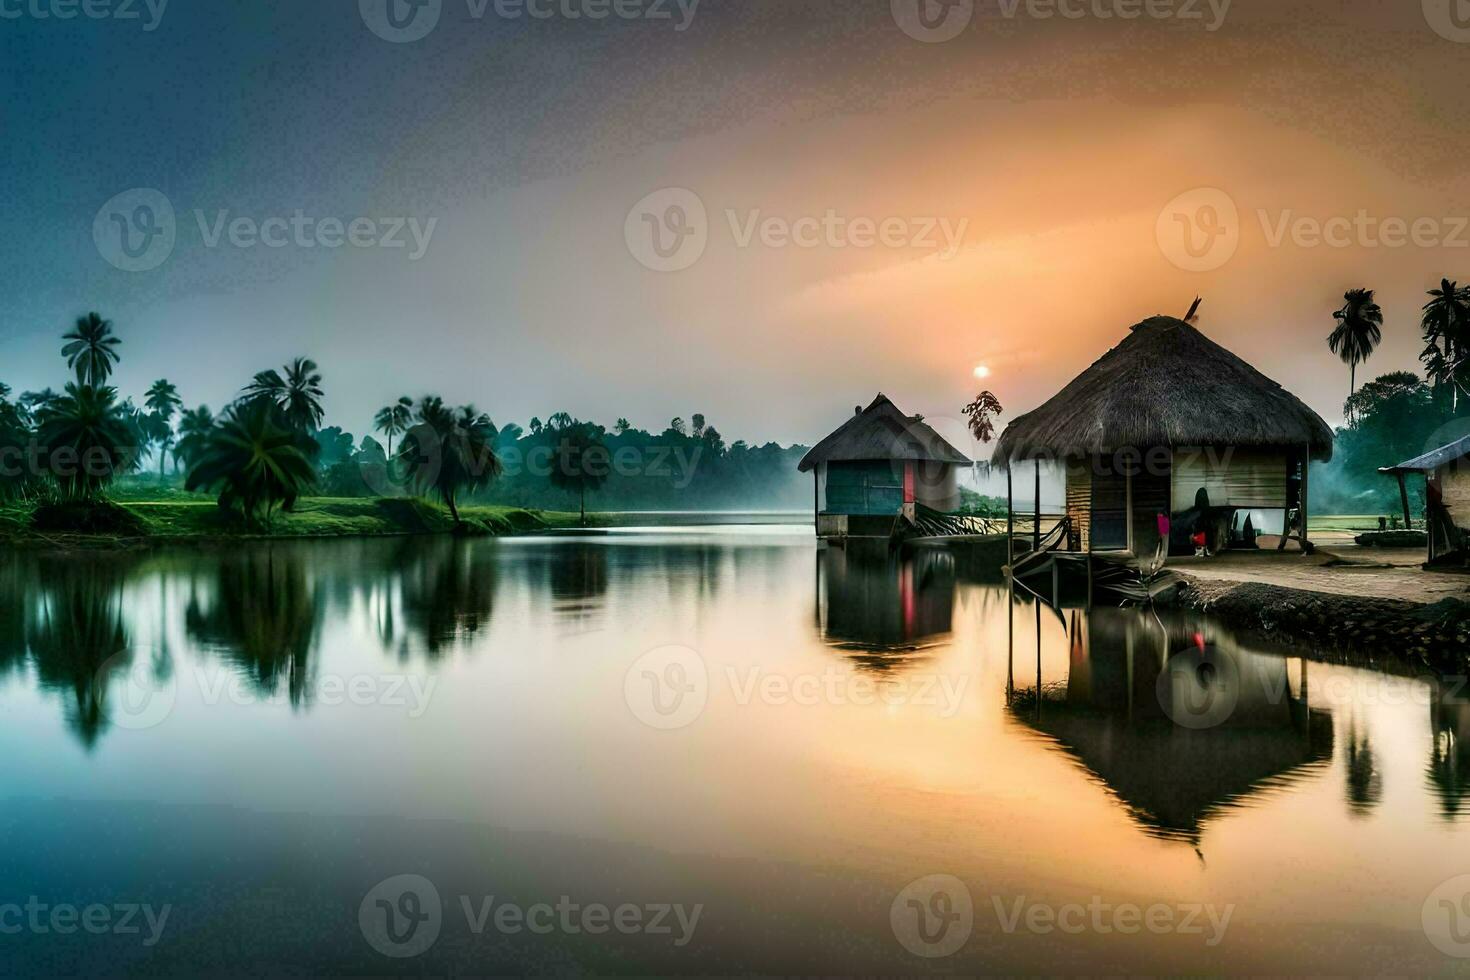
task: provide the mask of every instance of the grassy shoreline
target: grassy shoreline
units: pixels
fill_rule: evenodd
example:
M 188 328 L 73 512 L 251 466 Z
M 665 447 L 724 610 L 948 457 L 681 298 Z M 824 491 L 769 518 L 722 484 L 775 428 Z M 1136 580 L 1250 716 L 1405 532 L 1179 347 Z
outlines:
M 0 507 L 0 545 L 43 547 L 108 547 L 185 542 L 224 542 L 244 540 L 294 540 L 460 533 L 490 536 L 529 534 L 580 526 L 579 514 L 502 506 L 461 506 L 461 526 L 457 529 L 446 507 L 420 498 L 347 498 L 311 497 L 301 499 L 290 513 L 276 512 L 269 527 L 248 527 L 235 515 L 221 510 L 212 499 L 120 500 L 113 502 L 136 522 L 130 530 L 113 533 L 87 533 L 65 528 L 33 527 L 34 505 L 16 504 Z M 588 514 L 588 526 L 598 525 L 597 515 Z

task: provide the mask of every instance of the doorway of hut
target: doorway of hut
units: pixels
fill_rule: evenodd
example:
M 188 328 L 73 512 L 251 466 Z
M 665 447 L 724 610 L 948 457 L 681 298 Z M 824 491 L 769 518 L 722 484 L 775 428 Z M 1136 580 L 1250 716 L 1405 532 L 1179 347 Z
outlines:
M 1104 467 L 1095 467 L 1091 479 L 1091 551 L 1124 551 L 1130 547 L 1129 520 L 1129 482 L 1126 474 L 1112 470 L 1103 473 Z

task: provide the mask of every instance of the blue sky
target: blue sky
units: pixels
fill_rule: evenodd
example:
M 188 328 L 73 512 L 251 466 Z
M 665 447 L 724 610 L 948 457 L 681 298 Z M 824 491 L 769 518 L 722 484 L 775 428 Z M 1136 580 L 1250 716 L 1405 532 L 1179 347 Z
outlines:
M 139 20 L 37 18 L 27 11 L 66 0 L 3 0 L 0 21 L 0 150 L 4 163 L 0 379 L 19 389 L 62 384 L 58 334 L 90 308 L 114 320 L 125 342 L 118 385 L 134 396 L 160 375 L 177 381 L 187 402 L 221 405 L 256 371 L 301 354 L 318 359 L 327 377 L 329 421 L 361 434 L 373 409 L 399 395 L 435 391 L 511 422 L 558 411 L 652 427 L 701 410 L 730 438 L 814 441 L 880 388 L 910 411 L 951 419 L 974 392 L 973 366 L 993 365 L 990 383 L 1013 414 L 1037 404 L 1149 314 L 1182 310 L 1203 292 L 1204 328 L 1335 419 L 1348 379 L 1322 345 L 1344 288 L 1375 286 L 1390 318 L 1384 352 L 1358 376 L 1415 364 L 1417 297 L 1443 274 L 1470 280 L 1470 250 L 1446 243 L 1393 249 L 1270 242 L 1279 221 L 1356 214 L 1449 220 L 1470 210 L 1464 174 L 1470 46 L 1438 34 L 1418 4 L 1236 2 L 1217 31 L 1195 22 L 1020 16 L 983 1 L 965 34 L 936 45 L 905 36 L 885 2 L 701 2 L 683 31 L 675 5 L 668 20 L 475 15 L 469 0 L 444 0 L 437 26 L 422 40 L 393 44 L 371 30 L 356 0 L 168 3 L 151 31 L 142 1 Z M 1165 202 L 1197 187 L 1223 188 L 1240 208 L 1240 253 L 1218 269 L 1182 270 L 1153 238 Z M 631 255 L 624 228 L 636 201 L 669 188 L 690 188 L 707 208 L 708 248 L 690 269 L 657 273 Z M 108 263 L 92 234 L 103 204 L 138 187 L 158 191 L 175 212 L 175 245 L 158 267 L 129 273 Z M 943 256 L 917 238 L 890 248 L 821 239 L 809 247 L 741 232 L 773 219 L 785 228 L 832 213 L 846 220 L 965 223 L 961 249 Z M 258 243 L 298 215 L 312 219 L 307 242 Z M 324 247 L 360 220 L 361 246 Z M 431 231 L 421 258 L 408 230 Z M 402 249 L 381 241 L 396 224 Z

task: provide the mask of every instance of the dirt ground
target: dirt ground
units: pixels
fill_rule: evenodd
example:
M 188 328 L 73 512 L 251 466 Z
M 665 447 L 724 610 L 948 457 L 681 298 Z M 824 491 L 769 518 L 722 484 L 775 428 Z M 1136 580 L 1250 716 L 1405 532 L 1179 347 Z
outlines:
M 1286 552 L 1275 551 L 1275 538 L 1261 538 L 1262 550 L 1229 552 L 1210 558 L 1171 558 L 1168 566 L 1199 579 L 1261 583 L 1315 592 L 1351 596 L 1370 596 L 1428 604 L 1450 596 L 1470 600 L 1470 574 L 1422 570 L 1425 549 L 1391 549 L 1357 546 L 1350 536 L 1325 534 L 1314 539 L 1318 550 L 1311 556 L 1302 555 L 1292 544 Z

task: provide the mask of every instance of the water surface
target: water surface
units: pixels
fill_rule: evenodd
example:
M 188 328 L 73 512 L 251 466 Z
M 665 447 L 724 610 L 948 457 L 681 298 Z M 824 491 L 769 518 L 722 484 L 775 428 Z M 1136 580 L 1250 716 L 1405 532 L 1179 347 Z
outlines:
M 117 554 L 0 556 L 0 902 L 170 906 L 161 937 L 27 929 L 0 937 L 0 974 L 48 971 L 511 972 L 1453 971 L 1461 967 L 1425 938 L 1426 902 L 1442 882 L 1470 871 L 1470 708 L 1455 685 L 1309 661 L 1192 618 L 1012 605 L 996 568 L 975 557 L 928 549 L 900 558 L 817 549 L 809 527 L 624 528 L 603 536 L 489 540 L 409 539 L 278 544 Z M 692 935 L 474 929 L 460 901 L 701 907 Z M 1008 929 L 1002 910 L 1089 904 L 1232 908 L 1224 934 Z M 436 941 L 417 958 L 386 958 L 363 936 L 358 913 L 378 883 L 407 873 L 425 877 L 444 903 Z M 913 881 L 935 875 L 960 882 L 974 907 L 961 944 L 946 957 L 915 955 L 897 936 Z

